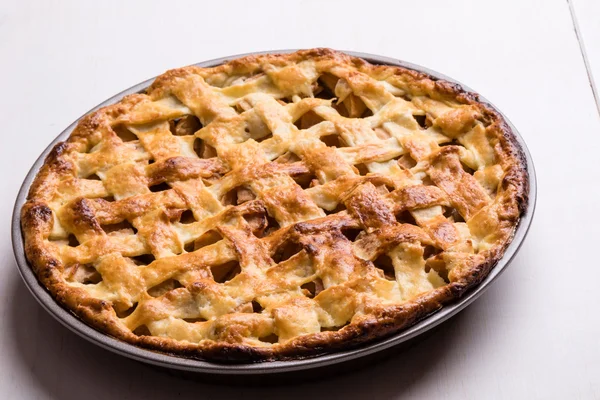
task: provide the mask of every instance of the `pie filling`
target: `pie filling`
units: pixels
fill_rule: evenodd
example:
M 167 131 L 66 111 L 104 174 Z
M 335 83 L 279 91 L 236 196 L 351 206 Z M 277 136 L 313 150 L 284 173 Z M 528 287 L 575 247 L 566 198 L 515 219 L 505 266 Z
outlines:
M 135 94 L 83 118 L 69 139 L 53 150 L 35 180 L 22 213 L 27 255 L 39 278 L 59 302 L 98 329 L 135 344 L 188 356 L 215 359 L 259 359 L 292 358 L 348 346 L 397 331 L 434 311 L 480 281 L 502 255 L 526 204 L 527 171 L 512 133 L 497 113 L 454 85 L 397 67 L 377 66 L 324 48 L 285 55 L 250 56 L 215 68 L 187 67 L 162 74 L 144 94 Z

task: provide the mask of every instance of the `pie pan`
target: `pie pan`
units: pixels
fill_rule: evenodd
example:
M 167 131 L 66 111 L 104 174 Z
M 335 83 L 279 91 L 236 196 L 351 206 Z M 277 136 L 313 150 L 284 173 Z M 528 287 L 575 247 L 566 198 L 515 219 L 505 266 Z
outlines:
M 525 155 L 529 180 L 528 204 L 515 231 L 513 240 L 506 249 L 504 255 L 483 281 L 460 299 L 414 325 L 385 339 L 367 344 L 360 347 L 300 360 L 261 362 L 250 364 L 221 364 L 198 360 L 188 359 L 145 349 L 126 343 L 95 330 L 56 303 L 49 293 L 38 281 L 24 254 L 24 245 L 21 230 L 20 212 L 32 182 L 47 155 L 56 143 L 67 139 L 77 124 L 77 120 L 61 133 L 44 151 L 36 161 L 26 177 L 17 197 L 12 220 L 12 239 L 15 256 L 21 275 L 26 285 L 41 305 L 55 318 L 69 329 L 86 339 L 106 349 L 133 359 L 168 369 L 192 372 L 215 376 L 231 376 L 250 377 L 258 375 L 289 374 L 302 371 L 306 373 L 312 371 L 342 367 L 352 361 L 364 361 L 364 357 L 389 354 L 389 349 L 409 342 L 448 319 L 473 302 L 506 267 L 514 257 L 525 237 L 532 220 L 536 199 L 536 179 L 531 157 L 524 142 L 513 125 L 504 117 L 514 134 Z M 392 65 L 414 70 L 430 75 L 434 79 L 440 79 L 457 84 L 467 91 L 472 90 L 458 82 L 439 73 L 413 64 L 393 59 L 364 53 L 346 52 L 351 55 L 362 58 L 374 64 Z M 153 82 L 154 78 L 132 87 L 116 95 L 95 107 L 90 112 L 105 106 L 116 103 L 126 95 L 143 91 Z M 288 53 L 296 50 L 284 50 L 231 56 L 195 64 L 201 67 L 212 67 L 243 56 L 268 53 Z M 495 110 L 500 112 L 484 98 L 480 96 L 480 101 L 491 105 Z

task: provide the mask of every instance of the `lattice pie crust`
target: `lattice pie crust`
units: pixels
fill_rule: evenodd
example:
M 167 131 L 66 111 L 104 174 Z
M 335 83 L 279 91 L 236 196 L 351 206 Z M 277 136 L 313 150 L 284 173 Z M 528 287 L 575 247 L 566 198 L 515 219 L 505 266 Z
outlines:
M 213 68 L 189 67 L 173 70 L 157 78 L 144 94 L 135 94 L 83 118 L 68 140 L 55 146 L 38 173 L 21 214 L 28 259 L 41 281 L 58 302 L 101 331 L 134 344 L 179 355 L 214 360 L 241 361 L 297 358 L 348 347 L 401 330 L 436 310 L 482 280 L 504 252 L 527 202 L 527 172 L 521 151 L 508 126 L 496 112 L 456 85 L 399 67 L 379 66 L 325 48 L 287 54 L 250 56 Z

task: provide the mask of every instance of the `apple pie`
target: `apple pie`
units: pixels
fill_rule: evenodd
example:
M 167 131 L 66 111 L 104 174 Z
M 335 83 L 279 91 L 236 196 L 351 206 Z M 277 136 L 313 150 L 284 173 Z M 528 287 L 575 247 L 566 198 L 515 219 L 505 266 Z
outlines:
M 482 281 L 502 256 L 527 205 L 528 177 L 525 159 L 513 132 L 499 113 L 459 86 L 410 69 L 371 63 L 330 49 L 311 49 L 293 53 L 246 56 L 212 68 L 184 67 L 161 74 L 143 94 L 134 94 L 82 118 L 68 139 L 53 148 L 35 178 L 22 211 L 22 227 L 27 257 L 38 278 L 58 303 L 101 332 L 138 346 L 190 358 L 235 362 L 295 359 L 349 348 L 399 331 L 437 311 Z

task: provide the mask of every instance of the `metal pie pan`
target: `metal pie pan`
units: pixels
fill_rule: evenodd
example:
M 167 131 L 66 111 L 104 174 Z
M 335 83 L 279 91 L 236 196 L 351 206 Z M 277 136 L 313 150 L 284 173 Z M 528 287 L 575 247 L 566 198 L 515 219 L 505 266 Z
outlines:
M 141 348 L 114 338 L 92 328 L 73 314 L 56 303 L 49 293 L 38 281 L 24 254 L 24 246 L 20 222 L 20 211 L 24 203 L 31 184 L 46 157 L 56 143 L 67 139 L 79 121 L 74 122 L 52 141 L 35 162 L 25 178 L 17 197 L 12 218 L 12 240 L 14 253 L 21 276 L 27 287 L 42 307 L 63 325 L 81 337 L 103 348 L 135 360 L 172 370 L 197 373 L 218 378 L 244 377 L 254 379 L 260 376 L 285 375 L 294 375 L 298 372 L 320 371 L 330 369 L 344 369 L 344 365 L 350 365 L 389 353 L 395 348 L 402 347 L 453 316 L 477 299 L 508 266 L 521 246 L 530 226 L 535 208 L 537 187 L 533 161 L 524 141 L 510 121 L 503 116 L 514 133 L 526 157 L 529 180 L 529 204 L 519 223 L 512 241 L 507 248 L 503 257 L 480 284 L 458 300 L 445 306 L 439 311 L 405 330 L 381 340 L 370 343 L 351 349 L 299 360 L 285 361 L 259 362 L 248 364 L 222 364 L 184 358 Z M 436 79 L 444 80 L 460 85 L 465 91 L 474 91 L 466 86 L 442 74 L 414 64 L 390 58 L 370 54 L 343 51 L 348 54 L 362 58 L 374 64 L 383 64 L 402 67 L 425 73 Z M 153 82 L 154 78 L 138 84 L 106 100 L 88 112 L 116 103 L 126 95 L 143 91 Z M 212 67 L 243 56 L 262 54 L 290 53 L 297 50 L 277 50 L 236 55 L 194 64 L 201 67 Z M 480 95 L 480 100 L 490 105 L 502 115 L 499 110 Z

